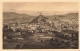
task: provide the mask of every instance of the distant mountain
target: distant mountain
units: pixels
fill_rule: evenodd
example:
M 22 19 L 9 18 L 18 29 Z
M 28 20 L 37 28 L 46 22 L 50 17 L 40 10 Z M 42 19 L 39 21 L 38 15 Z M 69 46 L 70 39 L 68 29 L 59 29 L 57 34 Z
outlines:
M 32 19 L 36 16 L 32 16 L 27 14 L 21 14 L 13 12 L 3 12 L 3 22 L 6 23 L 15 23 L 16 21 L 25 22 L 30 22 L 31 20 Z
M 49 24 L 48 23 L 48 20 L 54 20 L 55 18 L 55 17 L 59 20 L 64 21 L 68 21 L 69 22 L 73 20 L 76 21 L 78 21 L 78 13 L 70 13 L 62 15 L 59 15 L 47 16 L 44 17 L 43 15 L 36 16 L 32 16 L 27 14 L 21 14 L 13 12 L 3 12 L 3 22 L 6 23 L 14 23 L 18 21 L 23 22 L 37 23 L 42 23 L 40 22 L 45 23 Z
M 78 15 L 79 17 L 78 13 L 67 13 L 69 14 L 58 15 L 48 16 L 46 17 L 52 20 L 53 19 L 54 21 L 55 17 L 59 20 L 64 21 L 74 21 L 72 20 L 77 21 L 78 21 Z

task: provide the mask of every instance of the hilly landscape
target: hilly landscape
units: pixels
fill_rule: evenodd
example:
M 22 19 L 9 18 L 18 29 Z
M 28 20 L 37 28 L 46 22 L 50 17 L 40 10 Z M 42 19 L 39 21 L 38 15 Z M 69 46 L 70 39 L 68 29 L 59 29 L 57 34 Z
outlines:
M 36 19 L 38 19 L 38 18 L 36 18 L 37 16 L 28 15 L 28 14 L 19 14 L 19 13 L 15 13 L 15 12 L 3 12 L 3 21 L 4 23 L 15 23 L 16 21 L 20 21 L 20 22 L 31 22 L 32 21 L 32 22 L 37 22 L 37 20 Z M 70 22 L 70 21 L 77 21 L 78 22 L 78 13 L 68 13 L 68 14 L 63 14 L 63 15 L 53 15 L 53 16 L 45 16 L 43 15 L 45 17 L 45 19 L 54 20 L 55 18 L 56 17 L 58 20 L 64 21 L 64 22 L 66 21 L 66 22 Z M 35 19 L 34 18 L 35 18 Z M 34 19 L 34 20 L 33 20 Z
M 79 26 L 78 21 L 78 13 L 71 13 L 60 15 L 54 15 L 53 13 L 53 16 L 46 16 L 41 14 L 37 16 L 27 15 L 29 14 L 23 14 L 12 12 L 4 12 L 3 15 L 3 24 L 4 22 L 3 31 L 3 43 L 4 41 L 3 46 L 3 48 L 6 49 L 64 49 L 62 48 L 67 49 L 78 49 L 78 44 L 79 46 L 78 41 L 78 24 Z M 23 24 L 17 24 L 16 23 L 18 21 L 21 23 Z M 7 25 L 10 24 L 11 23 L 12 23 L 11 27 L 10 25 Z M 15 23 L 15 25 L 13 24 L 14 23 Z M 5 24 L 6 22 L 7 24 Z M 7 27 L 9 26 L 9 28 Z M 26 23 L 28 24 L 25 24 Z

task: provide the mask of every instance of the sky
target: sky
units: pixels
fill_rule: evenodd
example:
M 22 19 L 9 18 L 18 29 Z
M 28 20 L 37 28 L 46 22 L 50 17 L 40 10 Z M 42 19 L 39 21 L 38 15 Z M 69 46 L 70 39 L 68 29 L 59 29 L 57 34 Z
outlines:
M 45 15 L 49 15 L 58 14 L 65 14 L 71 12 L 78 12 L 78 3 L 76 2 L 4 2 L 3 5 L 3 12 L 11 12 L 24 13 L 29 14 L 36 15 L 40 13 L 41 13 Z

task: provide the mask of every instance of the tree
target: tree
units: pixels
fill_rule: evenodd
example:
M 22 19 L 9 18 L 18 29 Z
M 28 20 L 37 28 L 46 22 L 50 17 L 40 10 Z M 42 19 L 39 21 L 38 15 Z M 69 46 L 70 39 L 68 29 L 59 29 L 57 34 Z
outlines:
M 6 36 L 7 36 L 8 39 L 12 39 L 13 37 L 12 33 L 13 34 L 14 33 L 13 28 L 12 30 L 9 26 L 5 25 L 4 24 L 3 31 L 3 39 L 5 35 Z

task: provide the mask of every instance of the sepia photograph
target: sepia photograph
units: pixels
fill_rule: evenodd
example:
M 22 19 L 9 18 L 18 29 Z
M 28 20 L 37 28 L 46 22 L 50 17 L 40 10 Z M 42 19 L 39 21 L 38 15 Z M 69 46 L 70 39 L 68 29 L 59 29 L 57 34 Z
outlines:
M 3 17 L 2 16 L 3 20 L 3 27 L 2 25 L 3 32 L 2 36 L 4 37 L 2 38 L 3 44 L 3 49 L 79 49 L 79 22 L 78 18 L 79 19 L 78 2 L 3 2 L 3 13 L 2 11 Z

